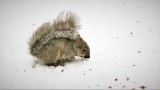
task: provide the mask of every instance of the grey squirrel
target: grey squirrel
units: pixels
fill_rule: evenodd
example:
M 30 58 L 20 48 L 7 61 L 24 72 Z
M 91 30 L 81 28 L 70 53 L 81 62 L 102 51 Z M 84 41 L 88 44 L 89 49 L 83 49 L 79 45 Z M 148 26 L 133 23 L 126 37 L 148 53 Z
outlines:
M 79 56 L 83 58 L 90 58 L 90 49 L 88 45 L 81 37 L 78 31 L 80 29 L 79 20 L 75 13 L 71 12 L 66 12 L 68 13 L 61 12 L 57 17 L 52 23 L 49 22 L 45 23 L 36 30 L 30 39 L 29 44 L 29 51 L 31 55 L 35 57 L 39 60 L 43 61 L 43 63 L 50 66 L 51 65 L 55 66 L 62 65 L 66 62 L 75 60 L 75 56 Z

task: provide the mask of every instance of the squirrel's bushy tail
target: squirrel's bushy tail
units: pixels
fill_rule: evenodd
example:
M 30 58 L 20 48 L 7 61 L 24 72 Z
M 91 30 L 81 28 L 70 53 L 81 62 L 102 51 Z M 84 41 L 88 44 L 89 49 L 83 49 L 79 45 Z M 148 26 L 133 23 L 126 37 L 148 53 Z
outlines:
M 54 20 L 53 26 L 55 30 L 63 30 L 61 31 L 65 30 L 69 30 L 74 31 L 77 29 L 79 29 L 80 25 L 79 24 L 79 19 L 76 15 L 75 13 L 71 12 L 67 12 L 66 14 L 63 12 L 62 12 L 58 15 L 57 19 Z
M 36 56 L 41 48 L 43 48 L 43 45 L 47 43 L 48 41 L 49 40 L 53 38 L 63 37 L 66 38 L 75 39 L 77 34 L 78 34 L 78 30 L 80 27 L 80 25 L 78 23 L 79 19 L 76 15 L 76 14 L 72 12 L 69 12 L 65 13 L 64 12 L 60 13 L 57 17 L 58 18 L 54 20 L 53 23 L 45 23 L 36 30 L 30 39 L 29 44 L 29 48 L 31 55 Z

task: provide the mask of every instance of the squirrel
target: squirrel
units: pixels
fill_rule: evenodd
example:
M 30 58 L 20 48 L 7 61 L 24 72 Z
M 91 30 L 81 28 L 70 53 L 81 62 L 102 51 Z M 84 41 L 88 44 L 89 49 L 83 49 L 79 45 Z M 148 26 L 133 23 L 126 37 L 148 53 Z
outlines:
M 53 23 L 48 22 L 43 24 L 42 26 L 41 26 L 35 31 L 30 39 L 29 44 L 29 51 L 31 55 L 37 58 L 37 60 L 43 61 L 44 64 L 49 66 L 53 66 L 64 65 L 65 62 L 75 61 L 75 56 L 79 56 L 83 58 L 90 58 L 90 49 L 87 43 L 83 40 L 78 31 L 80 28 L 79 21 L 78 23 L 79 19 L 76 14 L 72 12 L 69 12 L 65 13 L 63 12 L 59 14 L 56 19 L 53 20 Z

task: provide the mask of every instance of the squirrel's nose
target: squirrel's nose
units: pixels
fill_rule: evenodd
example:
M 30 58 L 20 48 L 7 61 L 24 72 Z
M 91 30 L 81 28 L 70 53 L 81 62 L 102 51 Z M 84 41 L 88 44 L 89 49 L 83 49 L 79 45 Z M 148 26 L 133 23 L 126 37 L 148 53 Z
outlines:
M 89 57 L 91 56 L 87 55 L 83 58 L 91 58 Z

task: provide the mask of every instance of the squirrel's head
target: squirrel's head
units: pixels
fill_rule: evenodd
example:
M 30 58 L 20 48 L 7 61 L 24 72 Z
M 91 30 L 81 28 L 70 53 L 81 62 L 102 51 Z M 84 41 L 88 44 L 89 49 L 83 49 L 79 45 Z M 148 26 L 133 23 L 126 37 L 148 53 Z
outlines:
M 77 54 L 75 55 L 85 58 L 90 58 L 90 49 L 86 42 L 81 38 L 79 34 L 76 36 L 76 46 Z

